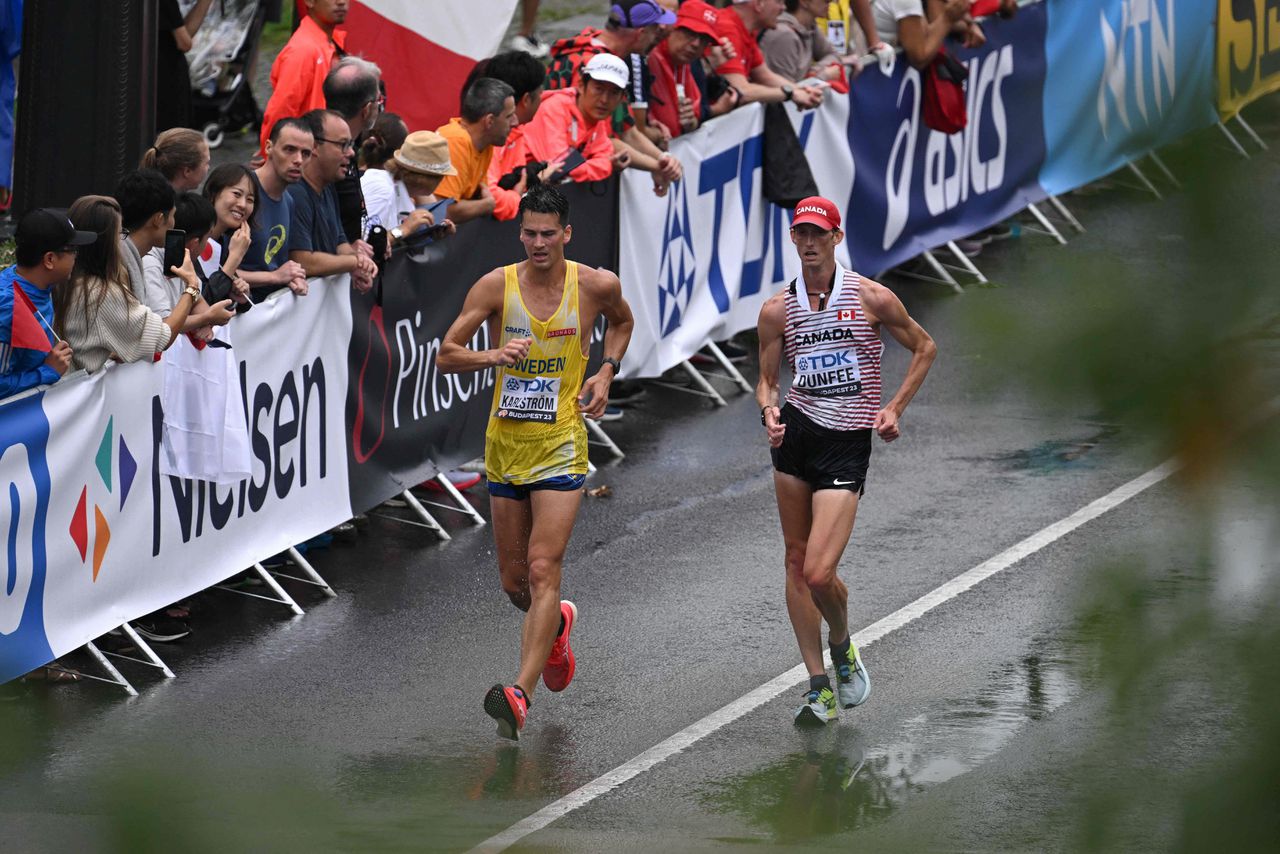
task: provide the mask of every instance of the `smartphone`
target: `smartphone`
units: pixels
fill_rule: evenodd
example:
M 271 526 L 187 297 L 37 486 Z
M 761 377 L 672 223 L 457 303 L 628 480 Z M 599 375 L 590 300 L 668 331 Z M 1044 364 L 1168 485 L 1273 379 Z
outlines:
M 564 180 L 574 170 L 587 161 L 582 152 L 576 148 L 570 148 L 566 153 L 564 161 L 555 174 L 551 176 L 550 183 L 558 183 Z
M 165 276 L 171 275 L 171 269 L 181 267 L 184 261 L 186 237 L 186 231 L 178 229 L 171 229 L 166 232 L 164 246 L 163 269 Z

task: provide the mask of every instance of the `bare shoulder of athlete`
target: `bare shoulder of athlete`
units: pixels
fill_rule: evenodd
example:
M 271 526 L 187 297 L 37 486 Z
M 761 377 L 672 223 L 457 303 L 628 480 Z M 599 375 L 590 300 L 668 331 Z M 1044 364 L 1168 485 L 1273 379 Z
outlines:
M 600 298 L 606 297 L 610 294 L 620 292 L 621 286 L 620 279 L 616 273 L 605 268 L 593 268 L 586 265 L 579 265 L 579 286 L 586 289 L 593 296 Z
M 767 299 L 761 308 L 758 324 L 758 328 L 763 332 L 771 331 L 775 333 L 781 333 L 785 323 L 786 310 L 785 291 L 778 293 Z
M 494 269 L 480 277 L 473 286 L 469 298 L 478 299 L 484 304 L 499 308 L 501 307 L 505 288 L 505 276 L 503 268 L 499 267 Z
M 864 311 L 869 322 L 874 323 L 882 322 L 886 319 L 906 315 L 905 309 L 896 294 L 885 286 L 869 278 L 862 277 L 859 282 L 859 296 Z

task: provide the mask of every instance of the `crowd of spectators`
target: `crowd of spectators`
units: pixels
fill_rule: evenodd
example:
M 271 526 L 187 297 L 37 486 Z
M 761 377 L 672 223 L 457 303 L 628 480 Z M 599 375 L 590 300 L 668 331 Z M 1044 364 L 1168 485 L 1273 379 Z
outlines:
M 347 273 L 356 291 L 370 290 L 379 270 L 373 235 L 386 233 L 386 249 L 447 238 L 472 219 L 514 219 L 521 195 L 537 182 L 597 181 L 628 168 L 649 173 L 658 196 L 683 175 L 683 167 L 669 142 L 744 104 L 792 102 L 799 110 L 821 108 L 827 88 L 850 85 L 867 53 L 886 63 L 898 46 L 913 67 L 929 66 L 948 37 L 977 46 L 985 37 L 975 15 L 1016 11 L 1016 0 L 735 0 L 715 6 L 699 0 L 615 0 L 601 24 L 546 46 L 532 31 L 538 3 L 526 1 L 524 25 L 511 50 L 479 62 L 459 93 L 459 115 L 438 128 L 413 128 L 385 109 L 387 97 L 377 65 L 344 51 L 345 0 L 305 0 L 306 15 L 273 63 L 257 158 L 250 164 L 224 164 L 210 171 L 210 151 L 201 133 L 187 128 L 189 93 L 173 91 L 186 77 L 162 71 L 157 114 L 162 130 L 134 172 L 121 178 L 113 196 L 84 196 L 65 210 L 39 209 L 19 218 L 16 235 L 16 264 L 0 273 L 0 398 L 55 382 L 72 369 L 96 372 L 110 362 L 152 361 L 185 335 L 199 348 L 242 312 L 283 289 L 302 299 L 318 278 Z M 164 0 L 162 62 L 182 58 L 211 4 L 201 0 L 179 17 L 176 2 Z M 166 240 L 180 231 L 182 262 L 166 264 Z

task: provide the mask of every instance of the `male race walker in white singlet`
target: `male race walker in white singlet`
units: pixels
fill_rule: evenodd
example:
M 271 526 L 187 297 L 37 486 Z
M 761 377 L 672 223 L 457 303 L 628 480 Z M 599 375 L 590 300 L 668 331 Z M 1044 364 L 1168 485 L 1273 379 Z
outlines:
M 498 722 L 499 735 L 518 740 L 539 677 L 550 691 L 563 691 L 572 679 L 577 665 L 568 638 L 579 613 L 575 603 L 560 600 L 562 562 L 579 507 L 588 466 L 585 417 L 598 418 L 604 413 L 610 386 L 630 340 L 633 319 L 616 274 L 565 260 L 564 251 L 572 236 L 566 197 L 553 187 L 539 184 L 525 194 L 520 203 L 520 235 L 528 260 L 486 273 L 470 290 L 460 315 L 445 335 L 436 363 L 446 373 L 496 368 L 496 382 L 486 437 L 485 465 L 502 588 L 524 616 L 519 671 L 513 683 L 496 683 L 485 695 L 484 710 Z M 598 316 L 607 319 L 603 363 L 595 375 L 585 378 L 591 335 Z M 485 322 L 495 349 L 471 350 L 467 344 Z
M 759 318 L 760 370 L 757 395 L 775 469 L 774 482 L 785 545 L 786 605 L 810 679 L 804 702 L 794 716 L 797 723 L 830 722 L 837 718 L 839 705 L 849 709 L 866 701 L 871 691 L 870 678 L 848 631 L 847 587 L 836 572 L 852 531 L 860 497 L 864 494 L 873 430 L 887 443 L 899 437 L 899 419 L 924 380 L 937 352 L 933 341 L 890 290 L 838 265 L 834 251 L 843 238 L 840 214 L 831 200 L 811 196 L 797 205 L 790 235 L 801 259 L 802 275 L 764 304 Z M 881 327 L 913 354 L 905 377 L 890 403 L 881 408 Z M 825 619 L 837 682 L 834 692 L 824 665 L 821 630 Z M 779 370 L 784 355 L 794 378 L 780 408 Z

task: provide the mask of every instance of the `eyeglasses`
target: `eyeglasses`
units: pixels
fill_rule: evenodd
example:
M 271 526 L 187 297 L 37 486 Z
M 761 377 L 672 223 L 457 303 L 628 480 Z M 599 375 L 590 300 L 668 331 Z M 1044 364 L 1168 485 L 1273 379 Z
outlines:
M 337 140 L 333 140 L 317 137 L 314 138 L 317 143 L 325 143 L 334 144 L 344 151 L 350 151 L 354 152 L 354 141 L 350 139 Z

